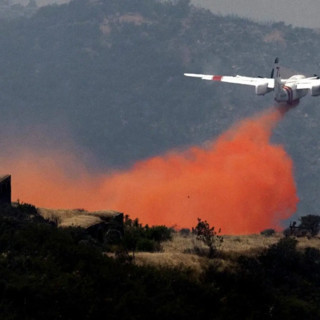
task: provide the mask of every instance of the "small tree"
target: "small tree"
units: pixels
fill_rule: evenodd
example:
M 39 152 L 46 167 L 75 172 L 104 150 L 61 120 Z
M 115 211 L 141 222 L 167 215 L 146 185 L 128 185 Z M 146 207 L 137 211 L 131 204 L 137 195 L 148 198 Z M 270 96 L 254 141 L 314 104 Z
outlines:
M 300 223 L 299 228 L 307 231 L 310 232 L 311 236 L 313 237 L 317 235 L 319 233 L 320 229 L 320 216 L 316 215 L 307 215 L 300 218 Z
M 215 227 L 210 227 L 209 223 L 206 220 L 202 221 L 199 217 L 198 219 L 198 223 L 196 227 L 193 230 L 197 237 L 197 239 L 205 243 L 209 248 L 209 258 L 211 258 L 215 256 L 217 252 L 217 248 L 222 244 L 223 240 L 223 237 L 218 234 L 222 232 L 220 228 L 218 232 L 215 231 Z

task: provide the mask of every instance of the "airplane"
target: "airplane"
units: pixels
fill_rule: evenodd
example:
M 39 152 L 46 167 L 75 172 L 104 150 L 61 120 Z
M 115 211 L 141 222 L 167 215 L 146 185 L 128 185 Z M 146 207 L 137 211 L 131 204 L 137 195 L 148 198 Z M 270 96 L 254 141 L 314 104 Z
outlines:
M 249 77 L 237 75 L 235 76 L 208 75 L 200 74 L 185 73 L 184 75 L 188 77 L 195 77 L 203 80 L 207 80 L 254 86 L 256 95 L 264 95 L 274 90 L 274 98 L 277 103 L 284 103 L 292 105 L 299 103 L 300 98 L 304 97 L 310 92 L 312 96 L 320 96 L 320 79 L 316 74 L 312 77 L 307 77 L 303 75 L 294 75 L 287 79 L 281 79 L 280 73 L 279 60 L 277 57 L 274 63 L 274 67 L 272 70 L 270 78 L 256 77 Z

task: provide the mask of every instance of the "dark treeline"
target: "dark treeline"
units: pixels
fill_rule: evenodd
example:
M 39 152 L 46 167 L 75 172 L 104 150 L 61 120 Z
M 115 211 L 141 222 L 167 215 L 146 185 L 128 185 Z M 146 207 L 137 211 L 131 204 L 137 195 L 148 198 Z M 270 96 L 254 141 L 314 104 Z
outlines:
M 296 250 L 296 239 L 284 238 L 279 242 L 255 257 L 241 256 L 235 260 L 236 268 L 222 270 L 212 262 L 199 277 L 185 268 L 140 267 L 128 262 L 106 256 L 102 247 L 91 242 L 83 241 L 83 230 L 74 228 L 61 229 L 37 215 L 33 206 L 20 204 L 15 208 L 1 208 L 0 213 L 0 316 L 1 320 L 12 319 L 97 319 L 101 317 L 111 319 L 162 319 L 166 318 L 187 319 L 320 319 L 320 268 L 320 250 L 308 248 L 304 252 Z

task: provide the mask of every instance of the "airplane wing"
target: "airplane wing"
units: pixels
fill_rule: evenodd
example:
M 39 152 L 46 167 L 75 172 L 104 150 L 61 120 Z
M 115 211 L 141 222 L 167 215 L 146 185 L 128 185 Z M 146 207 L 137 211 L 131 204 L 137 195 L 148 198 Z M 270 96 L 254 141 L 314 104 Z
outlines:
M 211 75 L 196 74 L 188 73 L 183 74 L 188 77 L 193 77 L 203 79 L 201 80 L 217 81 L 229 83 L 239 84 L 253 86 L 265 85 L 267 84 L 268 89 L 274 89 L 274 79 L 270 78 L 259 78 L 240 76 L 239 75 L 235 76 L 231 76 Z
M 297 80 L 296 85 L 297 85 L 297 89 L 310 89 L 310 90 L 314 88 L 315 87 L 319 87 L 320 85 L 320 79 L 316 78 L 318 77 L 315 77 L 311 78 L 307 78 L 299 80 Z

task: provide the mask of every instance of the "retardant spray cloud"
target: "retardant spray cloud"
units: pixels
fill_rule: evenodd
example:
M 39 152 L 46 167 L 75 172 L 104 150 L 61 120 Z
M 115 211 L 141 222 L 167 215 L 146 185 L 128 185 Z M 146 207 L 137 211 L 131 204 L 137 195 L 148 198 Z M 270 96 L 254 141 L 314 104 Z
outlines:
M 272 110 L 237 124 L 205 148 L 194 147 L 184 152 L 174 152 L 136 164 L 131 170 L 116 174 L 106 180 L 104 187 L 112 207 L 132 214 L 138 217 L 145 223 L 185 226 L 194 226 L 198 217 L 205 219 L 212 225 L 222 228 L 222 233 L 235 234 L 240 234 L 258 232 L 268 227 L 278 228 L 281 220 L 290 217 L 295 211 L 298 200 L 293 175 L 293 163 L 282 146 L 271 144 L 270 139 L 272 130 L 284 113 L 285 109 L 272 109 Z
M 164 224 L 168 226 L 190 227 L 195 225 L 198 217 L 205 219 L 212 225 L 220 227 L 225 234 L 243 234 L 254 233 L 270 227 L 278 228 L 281 221 L 291 216 L 295 211 L 298 200 L 293 175 L 293 163 L 281 145 L 271 144 L 270 139 L 274 127 L 282 117 L 285 110 L 274 108 L 266 112 L 236 124 L 215 141 L 209 143 L 204 147 L 194 147 L 182 152 L 172 152 L 137 163 L 130 169 L 107 174 L 91 175 L 75 156 L 58 151 L 42 153 L 33 151 L 23 152 L 18 156 L 0 156 L 2 172 L 13 173 L 13 197 L 39 206 L 59 208 L 113 209 L 124 212 L 132 217 L 138 217 L 143 223 L 154 224 Z

